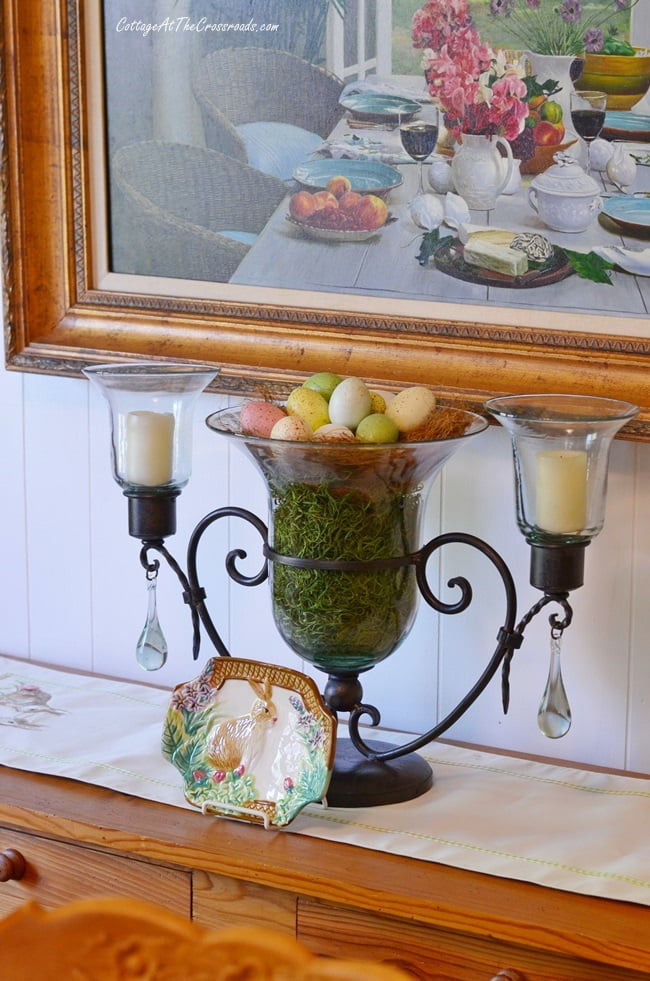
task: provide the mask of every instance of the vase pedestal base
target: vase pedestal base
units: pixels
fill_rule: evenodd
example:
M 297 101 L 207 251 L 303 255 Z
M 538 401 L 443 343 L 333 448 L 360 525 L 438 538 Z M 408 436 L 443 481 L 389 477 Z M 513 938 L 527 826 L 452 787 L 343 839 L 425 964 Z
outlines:
M 428 763 L 416 753 L 385 761 L 368 758 L 360 754 L 349 739 L 337 740 L 336 754 L 331 780 L 326 797 L 329 807 L 362 807 L 398 803 L 419 797 L 433 786 L 433 773 Z M 383 752 L 394 748 L 393 744 L 372 740 L 367 743 L 375 752 Z

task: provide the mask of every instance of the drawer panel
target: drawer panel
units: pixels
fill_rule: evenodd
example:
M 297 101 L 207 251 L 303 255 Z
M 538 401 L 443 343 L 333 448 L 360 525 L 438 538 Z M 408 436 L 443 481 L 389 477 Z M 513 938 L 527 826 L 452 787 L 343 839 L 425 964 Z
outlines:
M 49 909 L 74 900 L 98 896 L 123 896 L 156 902 L 189 918 L 191 910 L 191 873 L 95 850 L 86 846 L 69 844 L 32 835 L 0 828 L 0 852 L 8 848 L 16 849 L 22 854 L 27 864 L 25 875 L 20 881 L 0 882 L 0 915 L 5 915 L 28 900 L 32 900 Z
M 204 926 L 215 929 L 238 925 L 266 927 L 294 937 L 296 930 L 296 896 L 267 886 L 235 880 L 224 876 L 195 871 L 193 875 L 193 891 L 192 914 L 194 920 Z
M 425 926 L 361 911 L 352 910 L 301 897 L 298 904 L 298 939 L 315 953 L 341 957 L 362 957 L 379 960 L 402 968 L 421 981 L 491 981 L 501 972 L 515 972 L 512 976 L 518 981 L 649 981 L 647 973 L 606 966 L 582 959 L 542 952 L 513 944 Z

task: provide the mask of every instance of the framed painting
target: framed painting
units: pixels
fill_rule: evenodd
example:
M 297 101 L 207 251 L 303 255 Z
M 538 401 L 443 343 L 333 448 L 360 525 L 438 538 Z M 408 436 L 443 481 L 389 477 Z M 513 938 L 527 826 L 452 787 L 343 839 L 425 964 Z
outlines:
M 415 115 L 432 110 L 422 76 L 395 74 L 394 17 L 409 5 L 381 0 L 303 0 L 290 20 L 273 0 L 43 0 L 38 5 L 2 0 L 2 168 L 6 362 L 10 369 L 71 375 L 92 362 L 134 360 L 192 361 L 221 367 L 214 389 L 230 395 L 282 397 L 308 374 L 326 369 L 395 388 L 417 383 L 435 387 L 443 401 L 475 409 L 494 394 L 549 391 L 605 395 L 635 402 L 642 412 L 621 434 L 633 439 L 650 439 L 650 280 L 613 267 L 607 285 L 572 275 L 529 289 L 461 277 L 420 255 L 424 232 L 413 220 L 418 169 L 399 144 L 401 113 L 382 106 L 380 115 L 349 114 L 341 100 L 360 92 L 359 75 L 391 76 L 382 97 L 405 99 L 404 88 L 416 97 Z M 310 195 L 318 192 L 322 163 L 345 176 L 355 159 L 331 153 L 339 138 L 353 144 L 386 146 L 394 156 L 360 157 L 373 197 L 385 202 L 388 221 L 361 241 L 313 236 L 291 222 L 288 199 L 299 186 Z M 497 210 L 471 213 L 469 225 L 519 224 L 523 230 L 544 230 L 521 185 L 514 197 L 500 196 Z M 304 136 L 301 166 L 275 172 L 251 155 L 261 122 L 285 150 L 294 146 L 283 134 Z M 219 91 L 224 92 L 252 52 L 257 60 L 244 73 L 259 118 L 250 118 L 239 103 L 211 105 L 208 67 L 220 69 Z M 621 242 L 620 231 L 600 217 L 590 232 Z M 592 240 L 560 233 L 559 244 L 576 251 Z M 287 89 L 276 115 L 270 100 L 280 78 Z M 144 182 L 159 180 L 155 193 Z

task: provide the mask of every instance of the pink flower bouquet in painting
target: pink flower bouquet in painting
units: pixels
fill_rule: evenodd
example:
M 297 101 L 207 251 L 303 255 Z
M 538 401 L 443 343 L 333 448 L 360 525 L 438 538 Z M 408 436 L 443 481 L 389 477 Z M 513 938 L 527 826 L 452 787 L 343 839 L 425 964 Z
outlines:
M 413 44 L 423 49 L 423 65 L 428 88 L 432 97 L 443 109 L 446 127 L 455 138 L 462 132 L 489 136 L 500 135 L 512 141 L 521 133 L 528 113 L 528 91 L 520 64 L 508 61 L 504 52 L 496 52 L 482 41 L 472 20 L 466 0 L 429 0 L 413 17 Z

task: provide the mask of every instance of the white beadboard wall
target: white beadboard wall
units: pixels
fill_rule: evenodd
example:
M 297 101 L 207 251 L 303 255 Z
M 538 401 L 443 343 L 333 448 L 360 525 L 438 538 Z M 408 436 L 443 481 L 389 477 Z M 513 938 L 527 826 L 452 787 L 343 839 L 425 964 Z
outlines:
M 0 652 L 57 665 L 169 686 L 194 677 L 211 651 L 206 638 L 198 666 L 191 659 L 191 623 L 174 576 L 164 567 L 159 578 L 159 613 L 171 649 L 168 664 L 156 674 L 146 674 L 136 665 L 133 651 L 146 614 L 146 582 L 139 561 L 139 543 L 128 536 L 126 502 L 110 473 L 107 405 L 85 380 L 12 372 L 0 368 L 0 444 L 3 466 L 0 487 Z M 611 458 L 607 519 L 604 531 L 587 549 L 585 586 L 573 594 L 574 622 L 565 635 L 563 656 L 565 680 L 573 711 L 573 727 L 564 739 L 549 742 L 537 731 L 536 712 L 548 665 L 548 610 L 528 628 L 526 642 L 513 661 L 511 710 L 502 716 L 498 676 L 466 716 L 449 731 L 449 737 L 558 758 L 650 772 L 650 605 L 647 598 L 650 575 L 650 446 L 616 441 Z M 501 587 L 487 560 L 455 545 L 441 556 L 440 582 L 460 573 L 474 584 L 474 602 L 464 614 L 441 618 L 422 603 L 416 626 L 398 651 L 363 677 L 365 699 L 381 708 L 383 724 L 411 732 L 425 731 L 446 714 L 478 677 L 493 650 L 503 615 Z M 492 428 L 460 451 L 448 464 L 432 488 L 427 511 L 427 539 L 441 531 L 467 531 L 497 547 L 512 569 L 519 593 L 519 617 L 540 595 L 528 585 L 528 548 L 515 526 L 510 442 L 504 430 Z M 224 520 L 212 528 L 202 543 L 200 571 L 215 622 L 233 654 L 299 667 L 296 657 L 283 645 L 271 619 L 267 585 L 249 589 L 229 583 L 222 564 L 228 547 L 248 547 L 251 572 L 260 565 L 257 535 L 242 522 Z M 211 509 L 228 504 L 248 507 L 266 519 L 266 497 L 261 478 L 244 456 L 208 430 L 203 419 L 226 402 L 222 396 L 203 395 L 196 412 L 193 477 L 178 503 L 179 529 L 168 545 L 184 565 L 188 535 L 198 519 Z

